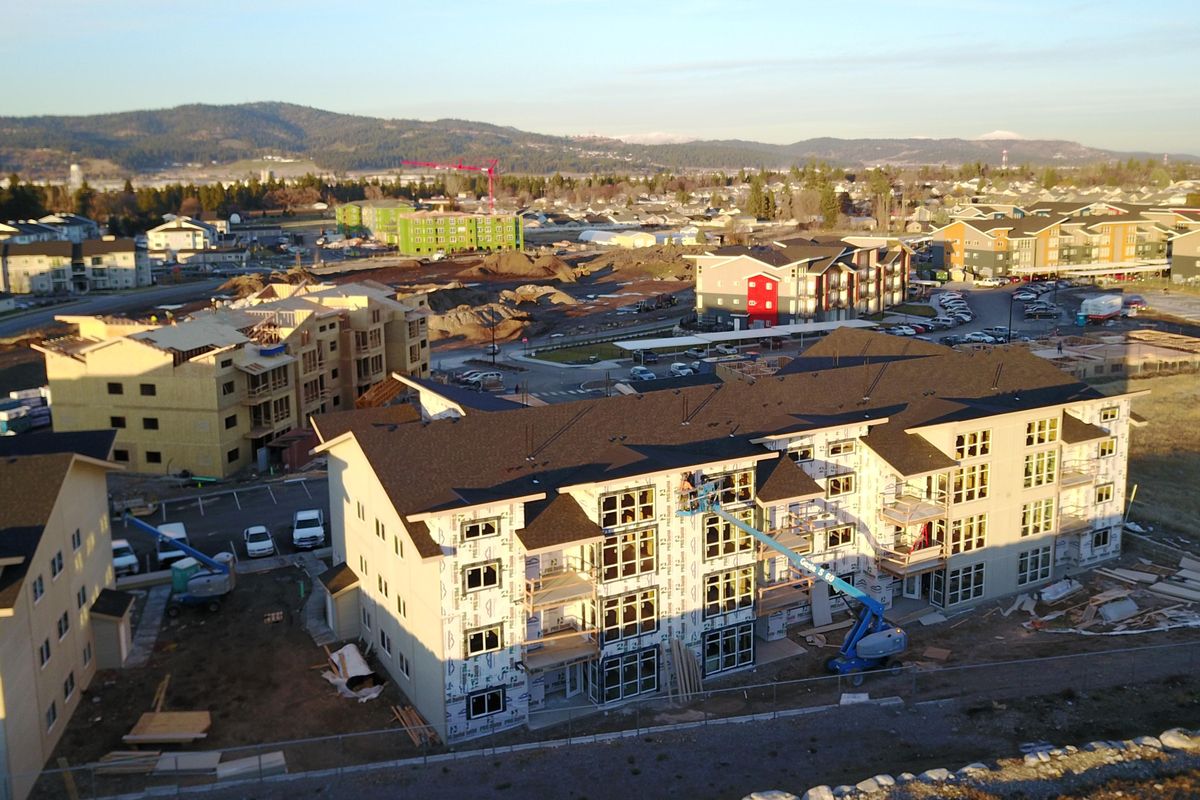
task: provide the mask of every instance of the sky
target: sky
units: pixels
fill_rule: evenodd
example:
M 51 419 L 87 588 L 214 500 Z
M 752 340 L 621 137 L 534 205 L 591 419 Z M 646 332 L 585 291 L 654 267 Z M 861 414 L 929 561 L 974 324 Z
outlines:
M 415 119 L 459 118 L 560 135 L 600 135 L 644 141 L 736 138 L 784 144 L 808 138 L 977 137 L 1004 130 L 1025 138 L 1066 139 L 1109 149 L 1200 154 L 1200 15 L 1193 0 L 902 0 L 689 0 L 507 0 L 387 0 L 208 0 L 201 4 L 138 0 L 35 0 L 9 4 L 0 38 L 0 75 L 4 76 L 0 115 L 88 114 L 203 103 L 286 101 L 344 113 Z

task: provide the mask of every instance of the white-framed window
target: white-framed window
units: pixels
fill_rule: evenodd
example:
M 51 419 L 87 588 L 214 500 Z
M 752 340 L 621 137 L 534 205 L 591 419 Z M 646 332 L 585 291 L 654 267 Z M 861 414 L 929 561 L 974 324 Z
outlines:
M 50 559 L 50 567 L 52 579 L 56 579 L 63 570 L 64 566 L 62 551 L 60 550 Z
M 1026 446 L 1034 446 L 1058 441 L 1059 417 L 1051 417 L 1028 422 L 1026 426 Z
M 1112 501 L 1114 497 L 1114 484 L 1109 483 L 1097 486 L 1096 489 L 1095 500 L 1096 504 L 1108 503 Z
M 814 460 L 814 446 L 810 443 L 790 445 L 787 451 L 787 457 L 798 463 Z
M 411 678 L 411 666 L 407 657 L 402 653 L 396 653 L 396 660 L 398 668 L 402 675 L 406 678 Z
M 600 546 L 601 577 L 604 582 L 655 572 L 657 563 L 657 528 L 646 528 L 644 529 L 620 532 L 609 535 Z
M 92 646 L 90 640 L 84 647 L 82 653 L 82 662 L 85 667 L 91 664 L 92 656 Z
M 601 602 L 603 640 L 604 644 L 656 631 L 658 626 L 657 601 L 657 588 L 647 589 L 616 596 L 603 598 Z
M 82 536 L 81 531 L 78 527 L 72 534 L 71 538 L 72 550 L 77 551 L 81 548 L 82 542 Z
M 360 574 L 364 577 L 368 575 L 368 563 L 363 555 L 360 554 L 359 558 L 360 570 Z
M 503 712 L 506 708 L 506 693 L 503 687 L 488 689 L 469 695 L 467 701 L 467 719 L 473 720 Z
M 379 631 L 379 643 L 382 650 L 389 656 L 392 654 L 392 639 L 382 627 Z
M 488 562 L 468 566 L 463 569 L 463 584 L 465 592 L 471 592 L 500 586 L 500 560 L 493 560 Z
M 1056 477 L 1058 455 L 1056 450 L 1051 449 L 1025 455 L 1024 466 L 1024 488 L 1031 488 L 1050 484 L 1054 482 Z
M 988 455 L 990 451 L 991 430 L 982 430 L 956 435 L 955 458 L 960 459 L 971 458 Z
M 1099 442 L 1097 453 L 1098 458 L 1106 458 L 1115 455 L 1116 451 L 1116 438 L 1112 437 Z
M 462 523 L 462 537 L 464 541 L 468 541 L 498 535 L 500 531 L 500 518 L 489 518 L 491 519 L 475 520 Z
M 47 665 L 51 657 L 51 652 L 50 639 L 47 637 L 40 646 L 39 651 L 39 659 L 40 665 L 43 669 Z
M 975 464 L 955 469 L 952 474 L 952 502 L 957 503 L 967 502 L 988 497 L 989 490 L 990 470 L 989 464 Z
M 983 597 L 984 591 L 984 579 L 985 565 L 981 563 L 947 571 L 946 588 L 946 605 L 950 606 Z
M 828 448 L 828 455 L 832 457 L 853 454 L 856 448 L 856 442 L 853 440 L 844 440 L 829 443 Z
M 606 659 L 600 664 L 598 680 L 600 691 L 598 701 L 604 703 L 613 702 L 639 695 L 658 692 L 658 649 L 655 647 Z
M 86 586 L 78 588 L 76 597 L 77 603 L 77 609 L 82 609 L 87 601 L 87 593 Z
M 367 608 L 364 607 L 360 609 L 360 615 L 362 624 L 365 629 L 370 630 L 371 626 L 371 615 Z
M 35 604 L 40 601 L 44 594 L 44 581 L 43 576 L 39 574 L 31 583 L 31 590 L 33 597 L 33 601 Z
M 711 675 L 749 665 L 754 664 L 754 638 L 753 623 L 740 623 L 740 624 L 705 633 L 703 642 L 704 672 L 705 676 Z
M 753 549 L 754 540 L 751 535 L 727 520 L 714 514 L 705 516 L 703 521 L 704 539 L 704 559 L 709 560 L 738 553 L 747 552 Z M 752 509 L 743 509 L 730 514 L 750 525 Z
M 500 622 L 489 626 L 467 631 L 465 637 L 465 658 L 469 658 L 483 654 L 500 650 L 503 646 L 503 626 Z
M 854 525 L 842 525 L 828 528 L 826 530 L 827 549 L 833 548 L 853 543 L 856 530 Z
M 61 641 L 69 631 L 69 617 L 68 612 L 64 611 L 57 622 L 58 639 Z
M 63 688 L 65 701 L 69 701 L 76 688 L 76 683 L 73 671 L 70 671 L 67 677 L 64 681 Z
M 1018 568 L 1017 585 L 1022 586 L 1048 579 L 1051 573 L 1051 546 L 1047 545 L 1018 553 Z
M 1101 409 L 1099 419 L 1102 422 L 1108 422 L 1113 421 L 1119 418 L 1120 410 L 1118 406 L 1109 406 Z
M 1101 549 L 1106 547 L 1110 544 L 1111 538 L 1109 527 L 1092 532 L 1092 546 L 1093 550 Z
M 386 542 L 387 537 L 385 524 L 379 519 L 375 517 L 374 522 L 374 532 L 377 537 Z
M 986 543 L 987 525 L 987 513 L 952 520 L 949 526 L 948 535 L 951 555 L 972 551 L 984 547 Z M 940 543 L 943 536 L 947 536 L 945 529 L 941 526 L 935 526 L 935 537 Z
M 379 594 L 386 598 L 389 597 L 389 588 L 388 583 L 380 573 L 377 577 L 377 586 Z
M 754 567 L 742 567 L 705 576 L 705 596 L 704 617 L 707 618 L 753 606 L 754 597 Z
M 1025 537 L 1050 532 L 1054 528 L 1055 508 L 1055 498 L 1050 497 L 1024 504 L 1022 510 L 1020 536 Z
M 826 497 L 831 498 L 852 493 L 855 491 L 855 473 L 849 473 L 841 475 L 832 476 L 827 479 L 826 490 Z
M 407 617 L 407 608 L 405 599 L 398 595 L 396 601 L 397 612 L 400 617 L 405 618 Z
M 709 477 L 705 480 L 715 483 L 716 500 L 723 506 L 753 500 L 754 479 L 752 470 L 741 470 Z
M 629 490 L 603 495 L 600 500 L 601 527 L 608 528 L 654 520 L 655 495 L 652 486 Z
M 56 723 L 58 716 L 56 701 L 52 701 L 45 714 L 46 726 L 46 730 L 48 731 L 52 729 Z
M 403 543 L 398 534 L 393 534 L 393 546 L 395 555 L 401 558 L 404 558 L 404 552 Z

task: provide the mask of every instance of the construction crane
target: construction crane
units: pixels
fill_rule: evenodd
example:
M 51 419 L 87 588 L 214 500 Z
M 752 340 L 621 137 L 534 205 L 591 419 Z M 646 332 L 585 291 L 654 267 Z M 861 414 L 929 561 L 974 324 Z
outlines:
M 490 159 L 487 166 L 467 165 L 460 162 L 456 164 L 403 160 L 399 161 L 402 165 L 426 167 L 436 169 L 450 169 L 485 173 L 488 180 L 489 214 L 495 214 L 495 204 L 494 183 L 498 163 L 497 159 Z
M 900 628 L 886 621 L 884 606 L 869 595 L 822 566 L 784 546 L 770 536 L 722 509 L 718 500 L 719 488 L 714 481 L 700 484 L 695 502 L 691 507 L 677 512 L 681 517 L 709 513 L 714 514 L 786 557 L 794 567 L 829 584 L 835 589 L 856 600 L 863 606 L 858 618 L 847 634 L 837 655 L 827 661 L 826 666 L 831 672 L 849 676 L 853 686 L 862 685 L 864 671 L 889 667 L 892 659 L 907 650 L 907 634 Z

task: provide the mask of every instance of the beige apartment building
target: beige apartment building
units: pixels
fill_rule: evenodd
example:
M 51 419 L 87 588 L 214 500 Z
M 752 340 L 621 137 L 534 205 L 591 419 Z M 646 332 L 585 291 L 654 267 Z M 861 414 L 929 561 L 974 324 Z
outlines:
M 85 293 L 94 290 L 111 290 L 150 286 L 153 281 L 150 260 L 145 250 L 137 247 L 134 240 L 106 237 L 102 239 L 88 239 L 80 242 L 50 241 L 21 244 L 0 243 L 0 287 L 15 294 Z
M 834 572 L 883 603 L 957 609 L 1039 586 L 1119 554 L 1131 425 L 1130 394 L 1106 397 L 1019 347 L 959 352 L 938 345 L 840 327 L 774 376 L 530 408 L 472 404 L 424 386 L 415 405 L 323 415 L 313 421 L 328 460 L 334 566 L 323 575 L 329 620 L 338 635 L 373 642 L 380 662 L 442 738 L 453 742 L 528 723 L 539 714 L 569 705 L 602 708 L 667 691 L 690 660 L 706 682 L 756 665 L 758 643 L 784 638 L 788 626 L 812 620 L 815 609 L 845 609 L 846 600 L 717 515 L 688 515 L 698 485 L 715 484 L 721 504 L 785 546 Z
M 76 334 L 37 346 L 45 355 L 57 431 L 113 428 L 118 432 L 112 458 L 135 471 L 176 474 L 185 469 L 196 475 L 225 477 L 251 465 L 263 470 L 281 456 L 270 444 L 289 431 L 306 426 L 309 416 L 353 407 L 358 398 L 393 372 L 418 377 L 429 375 L 429 352 L 425 315 L 415 303 L 395 301 L 386 286 L 367 282 L 338 285 L 271 285 L 247 299 L 169 324 L 96 317 L 58 317 L 78 327 Z
M 111 431 L 86 434 L 46 434 L 35 437 L 15 437 L 0 444 L 0 483 L 7 501 L 0 505 L 0 800 L 22 800 L 29 795 L 40 771 L 53 751 L 98 667 L 119 666 L 115 662 L 104 663 L 92 617 L 121 605 L 121 595 L 112 591 L 113 579 L 106 473 L 115 467 L 105 459 L 113 438 Z

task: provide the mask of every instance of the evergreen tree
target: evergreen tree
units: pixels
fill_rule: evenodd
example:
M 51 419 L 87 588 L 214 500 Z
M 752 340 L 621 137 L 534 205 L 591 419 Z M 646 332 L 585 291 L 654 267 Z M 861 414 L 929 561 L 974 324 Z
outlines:
M 836 226 L 840 212 L 840 202 L 834 190 L 833 184 L 827 181 L 822 184 L 820 191 L 820 203 L 821 213 L 825 227 L 830 228 Z

